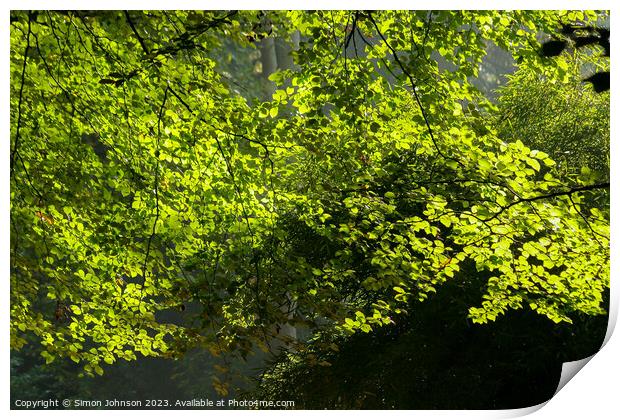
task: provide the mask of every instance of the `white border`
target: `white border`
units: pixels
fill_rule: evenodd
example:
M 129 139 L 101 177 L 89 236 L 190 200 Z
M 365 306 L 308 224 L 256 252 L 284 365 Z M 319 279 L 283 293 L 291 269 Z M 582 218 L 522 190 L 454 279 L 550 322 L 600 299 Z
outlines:
M 9 103 L 9 9 L 221 9 L 223 5 L 227 9 L 363 9 L 528 9 L 597 9 L 611 10 L 611 20 L 615 17 L 615 4 L 610 1 L 562 1 L 552 0 L 543 2 L 534 0 L 510 1 L 447 1 L 443 0 L 381 1 L 358 0 L 354 1 L 292 1 L 272 0 L 267 2 L 230 0 L 225 2 L 180 0 L 173 1 L 141 0 L 128 2 L 115 0 L 98 1 L 42 1 L 24 0 L 11 4 L 3 3 L 6 8 L 0 19 L 0 48 L 2 72 L 2 113 L 1 124 L 4 141 L 0 153 L 0 159 L 3 176 L 0 182 L 0 196 L 3 221 L 0 225 L 0 254 L 6 263 L 0 265 L 3 303 L 0 310 L 0 323 L 3 327 L 2 331 L 1 350 L 4 359 L 0 369 L 4 373 L 1 388 L 1 409 L 8 411 L 9 403 L 9 292 L 9 225 L 9 126 L 10 122 Z M 531 413 L 532 419 L 553 419 L 612 418 L 618 411 L 620 363 L 616 355 L 620 355 L 620 340 L 616 334 L 610 337 L 608 332 L 608 341 L 601 351 L 554 397 L 547 403 L 540 406 L 516 410 L 480 411 L 399 411 L 379 412 L 367 410 L 338 412 L 290 411 L 194 411 L 173 412 L 141 411 L 91 411 L 87 413 L 78 411 L 12 411 L 8 414 L 16 418 L 34 418 L 63 419 L 76 417 L 108 418 L 112 415 L 130 418 L 143 415 L 149 418 L 169 418 L 180 414 L 185 417 L 205 419 L 210 417 L 239 419 L 267 416 L 271 418 L 305 418 L 315 420 L 317 415 L 330 417 L 353 416 L 357 418 L 372 418 L 384 414 L 393 418 L 414 419 L 459 418 L 481 419 L 492 418 L 511 418 Z M 615 182 L 619 173 L 612 164 L 611 168 L 612 188 L 611 200 L 612 236 L 612 278 L 610 324 L 617 322 L 620 284 L 615 273 L 620 249 L 614 245 L 617 235 L 618 215 Z M 611 155 L 613 163 L 620 150 L 616 140 L 617 131 L 614 117 L 617 106 L 616 93 L 612 97 Z M 617 45 L 612 42 L 612 68 L 616 69 Z M 612 73 L 612 93 L 616 88 L 616 73 Z

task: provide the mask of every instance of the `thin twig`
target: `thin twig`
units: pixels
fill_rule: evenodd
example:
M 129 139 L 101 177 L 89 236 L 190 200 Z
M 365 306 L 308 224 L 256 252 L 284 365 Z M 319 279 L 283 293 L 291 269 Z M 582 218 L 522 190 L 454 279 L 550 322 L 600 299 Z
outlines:
M 159 205 L 159 189 L 158 185 L 159 181 L 159 148 L 161 132 L 161 124 L 163 113 L 167 98 L 169 88 L 166 87 L 160 109 L 158 115 L 157 133 L 156 142 L 156 155 L 155 178 L 154 182 L 155 200 L 155 211 L 156 209 L 155 219 L 153 223 L 151 233 L 148 239 L 146 251 L 142 269 L 143 277 L 140 302 L 141 304 L 147 277 L 147 264 L 150 253 L 151 245 L 153 239 L 156 233 L 156 226 L 159 219 L 160 212 Z

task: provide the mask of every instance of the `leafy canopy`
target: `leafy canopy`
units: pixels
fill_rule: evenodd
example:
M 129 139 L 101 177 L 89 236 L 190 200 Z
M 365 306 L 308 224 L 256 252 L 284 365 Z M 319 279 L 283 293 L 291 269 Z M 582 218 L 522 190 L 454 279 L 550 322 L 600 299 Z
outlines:
M 474 266 L 487 283 L 479 305 L 469 310 L 473 322 L 489 322 L 511 309 L 529 308 L 557 322 L 571 322 L 571 313 L 600 314 L 609 279 L 608 212 L 585 204 L 587 197 L 605 195 L 608 182 L 590 173 L 560 178 L 548 153 L 528 147 L 520 140 L 500 138 L 489 119 L 498 110 L 472 86 L 489 41 L 511 52 L 523 68 L 561 80 L 568 78 L 569 53 L 547 60 L 538 55 L 536 33 L 555 31 L 559 23 L 596 20 L 595 12 L 495 11 L 267 12 L 178 11 L 110 12 L 13 12 L 11 32 L 11 345 L 19 349 L 32 334 L 43 343 L 47 362 L 61 355 L 83 363 L 87 372 L 102 373 L 102 364 L 144 356 L 176 357 L 192 347 L 206 347 L 214 354 L 234 353 L 245 356 L 256 347 L 270 346 L 281 324 L 292 324 L 318 340 L 332 332 L 368 331 L 389 323 L 414 300 L 423 300 L 445 282 L 462 282 L 461 267 Z M 272 74 L 275 92 L 269 101 L 246 100 L 221 68 L 224 42 L 251 51 L 265 35 L 289 41 L 296 30 L 301 40 L 292 53 L 296 66 Z M 216 388 L 225 395 L 226 381 L 215 379 Z

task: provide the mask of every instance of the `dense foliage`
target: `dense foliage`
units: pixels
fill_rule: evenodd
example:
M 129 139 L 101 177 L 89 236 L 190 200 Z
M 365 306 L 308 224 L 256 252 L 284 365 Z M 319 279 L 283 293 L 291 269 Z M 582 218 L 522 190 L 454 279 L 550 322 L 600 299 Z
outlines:
M 255 398 L 270 400 L 295 400 L 297 409 L 507 409 L 533 406 L 547 401 L 555 394 L 564 362 L 589 357 L 600 348 L 607 328 L 607 317 L 575 316 L 573 324 L 557 324 L 530 311 L 512 311 L 494 322 L 483 325 L 473 325 L 464 321 L 468 306 L 476 302 L 479 284 L 469 284 L 467 288 L 453 283 L 448 283 L 425 301 L 413 303 L 409 315 L 399 318 L 395 324 L 368 333 L 342 337 L 331 347 L 315 345 L 302 352 L 282 354 L 271 363 L 250 395 Z
M 13 12 L 11 24 L 11 346 L 17 350 L 35 337 L 48 364 L 61 356 L 82 364 L 88 374 L 103 374 L 103 365 L 142 356 L 179 357 L 192 348 L 204 348 L 222 360 L 212 384 L 224 396 L 232 375 L 225 361 L 232 356 L 247 357 L 257 349 L 274 352 L 278 342 L 309 357 L 307 363 L 330 366 L 306 350 L 310 346 L 335 349 L 342 337 L 389 328 L 445 284 L 475 293 L 462 322 L 486 323 L 514 310 L 532 311 L 557 323 L 569 323 L 582 316 L 604 314 L 604 294 L 609 284 L 609 224 L 606 165 L 578 172 L 556 170 L 557 151 L 573 146 L 581 132 L 563 144 L 557 139 L 564 126 L 555 126 L 551 147 L 521 124 L 514 132 L 497 123 L 499 111 L 511 105 L 509 93 L 498 109 L 472 85 L 489 41 L 513 54 L 522 70 L 564 83 L 574 74 L 571 52 L 546 60 L 538 54 L 537 33 L 557 31 L 558 23 L 597 20 L 597 13 L 544 11 L 276 12 L 169 11 L 113 12 Z M 276 90 L 267 101 L 249 96 L 270 91 L 263 84 L 244 92 L 238 82 L 251 79 L 252 70 L 234 67 L 252 59 L 228 57 L 224 45 L 234 44 L 238 54 L 254 50 L 267 36 L 290 42 L 295 65 L 270 75 Z M 592 148 L 605 149 L 606 122 L 597 123 L 609 94 L 602 94 L 593 112 L 565 119 L 592 133 Z M 599 66 L 608 66 L 606 59 L 593 56 Z
M 581 57 L 567 63 L 572 67 L 569 72 L 569 81 L 564 83 L 544 77 L 529 69 L 521 69 L 502 90 L 497 117 L 497 127 L 500 137 L 508 141 L 522 139 L 528 147 L 545 150 L 556 163 L 558 172 L 563 175 L 572 176 L 580 175 L 582 168 L 599 172 L 598 177 L 607 177 L 609 172 L 610 110 L 608 96 L 595 93 L 589 85 L 582 83 L 580 70 L 588 58 Z

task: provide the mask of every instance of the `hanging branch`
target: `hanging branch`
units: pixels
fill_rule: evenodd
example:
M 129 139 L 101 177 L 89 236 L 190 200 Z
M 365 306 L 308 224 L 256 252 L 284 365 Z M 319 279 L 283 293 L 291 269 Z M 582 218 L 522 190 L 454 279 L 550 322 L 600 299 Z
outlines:
M 142 298 L 146 282 L 147 272 L 147 264 L 150 253 L 151 245 L 153 239 L 156 233 L 156 226 L 160 216 L 159 199 L 159 158 L 160 150 L 161 124 L 163 112 L 167 99 L 169 89 L 168 85 L 164 91 L 164 95 L 158 115 L 156 143 L 156 150 L 155 157 L 156 155 L 155 178 L 154 182 L 155 202 L 155 208 L 156 212 L 152 227 L 151 233 L 148 239 L 144 262 L 142 268 L 143 278 L 140 302 L 142 302 Z
M 16 135 L 10 159 L 10 172 L 12 177 L 14 169 L 15 158 L 19 153 L 20 130 L 21 126 L 22 113 L 23 91 L 24 87 L 28 53 L 30 48 L 31 22 L 32 13 L 30 12 L 28 16 L 28 22 L 26 40 L 26 46 L 24 52 L 24 56 L 21 75 L 19 92 L 16 128 Z
M 456 158 L 446 156 L 440 149 L 435 138 L 434 134 L 425 110 L 423 106 L 420 98 L 417 92 L 417 86 L 410 72 L 408 72 L 403 64 L 400 60 L 396 51 L 389 43 L 379 28 L 370 11 L 367 16 L 375 28 L 381 39 L 391 52 L 397 65 L 408 79 L 412 88 L 413 96 L 420 110 L 429 134 L 437 153 L 446 160 L 453 160 L 463 167 L 463 164 Z

